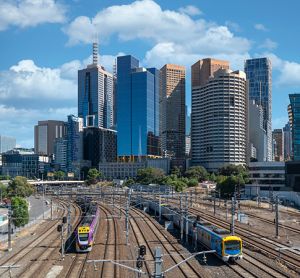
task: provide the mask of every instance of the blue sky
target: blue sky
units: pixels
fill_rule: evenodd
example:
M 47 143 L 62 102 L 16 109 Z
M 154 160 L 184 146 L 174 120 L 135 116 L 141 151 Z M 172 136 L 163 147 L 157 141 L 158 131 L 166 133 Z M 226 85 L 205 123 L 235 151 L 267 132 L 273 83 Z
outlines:
M 190 108 L 190 66 L 201 58 L 212 57 L 230 60 L 232 70 L 243 69 L 244 59 L 255 57 L 270 57 L 273 65 L 273 128 L 281 128 L 287 121 L 288 93 L 300 92 L 300 40 L 299 36 L 300 26 L 299 17 L 300 1 L 296 0 L 282 1 L 262 0 L 242 1 L 238 0 L 222 1 L 187 0 L 160 1 L 144 0 L 137 1 L 93 0 L 0 0 L 0 134 L 17 137 L 18 146 L 33 147 L 33 127 L 38 120 L 53 119 L 66 120 L 66 116 L 71 113 L 77 114 L 77 70 L 91 62 L 91 44 L 97 32 L 100 39 L 100 62 L 110 70 L 116 56 L 124 53 L 133 55 L 141 61 L 142 65 L 160 67 L 167 63 L 181 64 L 187 66 L 187 103 Z

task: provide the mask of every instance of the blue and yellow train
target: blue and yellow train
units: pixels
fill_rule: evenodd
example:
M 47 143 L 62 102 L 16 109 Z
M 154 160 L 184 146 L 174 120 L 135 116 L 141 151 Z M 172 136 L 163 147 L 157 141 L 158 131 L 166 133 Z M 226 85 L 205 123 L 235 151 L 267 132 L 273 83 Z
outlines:
M 215 226 L 208 222 L 200 220 L 198 222 L 195 215 L 188 214 L 186 218 L 183 218 L 183 227 L 184 233 L 188 233 L 191 237 L 196 238 L 197 242 L 203 245 L 207 248 L 211 250 L 216 250 L 217 256 L 221 258 L 223 261 L 228 262 L 228 261 L 232 262 L 243 258 L 242 249 L 242 240 L 239 236 L 232 235 L 226 230 Z M 161 206 L 161 210 L 162 216 L 169 220 L 171 220 L 176 227 L 181 227 L 181 223 L 182 219 L 178 208 L 167 206 Z M 151 210 L 155 210 L 158 211 L 158 204 L 155 202 L 147 202 L 149 205 Z

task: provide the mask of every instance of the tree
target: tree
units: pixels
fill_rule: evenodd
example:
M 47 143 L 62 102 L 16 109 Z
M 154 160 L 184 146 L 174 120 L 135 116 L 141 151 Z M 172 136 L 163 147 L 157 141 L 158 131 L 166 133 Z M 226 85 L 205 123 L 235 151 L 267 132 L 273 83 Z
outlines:
M 245 167 L 241 165 L 237 165 L 231 164 L 224 166 L 218 170 L 220 175 L 229 176 L 233 175 L 236 176 L 240 174 L 244 175 L 247 174 L 247 171 Z
M 219 181 L 217 184 L 217 190 L 220 190 L 221 196 L 224 197 L 229 197 L 233 196 L 234 191 L 238 181 L 236 176 L 232 176 L 234 175 L 227 177 L 222 176 L 225 178 L 219 180 Z
M 29 197 L 32 193 L 33 195 L 34 190 L 31 184 L 28 183 L 26 178 L 21 176 L 18 176 L 16 177 L 10 181 L 7 189 L 8 195 L 14 197 L 14 196 L 25 197 Z
M 3 184 L 0 182 L 0 188 L 1 202 L 2 200 L 2 199 L 7 197 L 7 187 Z
M 181 171 L 179 167 L 175 166 L 174 166 L 171 171 L 172 176 L 173 175 L 177 175 L 175 176 L 179 177 L 181 176 Z
M 12 213 L 12 219 L 15 226 L 18 227 L 23 226 L 29 222 L 29 216 L 28 205 L 27 201 L 23 198 L 19 197 L 12 197 L 11 201 Z
M 87 183 L 89 184 L 93 184 L 97 183 L 97 182 L 101 176 L 101 172 L 99 172 L 96 168 L 93 168 L 89 169 L 87 176 Z
M 123 186 L 127 186 L 127 187 L 135 183 L 135 181 L 131 178 L 127 179 L 124 183 Z
M 138 183 L 145 184 L 157 183 L 159 184 L 164 183 L 165 177 L 163 170 L 158 168 L 154 168 L 148 167 L 150 168 L 139 169 L 137 173 L 137 177 L 136 180 Z
M 66 173 L 60 170 L 61 171 L 58 171 L 54 172 L 54 178 L 57 180 L 63 180 L 65 178 L 66 174 Z
M 187 184 L 188 187 L 193 187 L 198 186 L 198 180 L 196 179 L 190 179 Z
M 192 179 L 190 178 L 197 179 L 200 183 L 208 178 L 208 173 L 206 169 L 204 167 L 200 166 L 192 166 L 194 167 L 190 167 L 185 173 L 186 174 L 184 175 L 190 179 Z
M 217 178 L 215 174 L 213 173 L 212 173 L 209 178 L 210 181 L 215 182 L 216 182 Z
M 8 175 L 0 175 L 0 180 L 9 180 L 10 178 L 10 176 Z

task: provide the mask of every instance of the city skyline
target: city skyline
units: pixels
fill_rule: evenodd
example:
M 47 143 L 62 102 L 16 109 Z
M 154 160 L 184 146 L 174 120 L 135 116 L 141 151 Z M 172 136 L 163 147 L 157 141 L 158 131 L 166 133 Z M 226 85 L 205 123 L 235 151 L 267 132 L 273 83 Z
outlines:
M 274 20 L 285 7 L 284 3 L 272 3 L 272 14 L 266 14 L 265 9 L 272 1 L 260 3 L 261 9 L 256 9 L 255 3 L 241 3 L 234 1 L 229 4 L 222 3 L 218 5 L 220 11 L 216 11 L 213 4 L 206 3 L 174 1 L 170 2 L 145 0 L 138 1 L 115 1 L 90 1 L 89 6 L 85 7 L 84 2 L 48 1 L 42 5 L 29 3 L 29 1 L 20 1 L 19 5 L 11 1 L 1 1 L 0 11 L 4 9 L 13 10 L 20 20 L 4 16 L 0 22 L 1 51 L 0 82 L 0 134 L 16 137 L 18 146 L 33 147 L 33 126 L 40 120 L 65 120 L 65 116 L 71 114 L 77 115 L 77 70 L 91 63 L 91 45 L 95 37 L 95 33 L 99 32 L 100 44 L 101 62 L 111 73 L 114 60 L 117 55 L 130 54 L 138 58 L 143 66 L 161 68 L 166 62 L 185 66 L 187 70 L 186 83 L 186 103 L 191 111 L 190 66 L 200 59 L 210 57 L 229 61 L 233 70 L 243 70 L 244 59 L 267 56 L 271 59 L 273 67 L 273 103 L 272 128 L 283 128 L 288 120 L 286 108 L 289 103 L 288 93 L 299 93 L 300 77 L 300 65 L 297 51 L 299 42 L 291 33 L 296 32 L 297 17 L 292 15 L 300 4 L 295 2 L 289 8 L 290 14 L 288 22 Z M 143 24 L 133 25 L 134 19 L 139 20 L 140 14 L 144 14 Z M 130 11 L 131 21 L 125 23 L 123 14 Z M 117 17 L 108 17 L 109 13 L 120 15 Z M 153 21 L 150 15 L 155 15 L 157 22 Z M 102 19 L 106 19 L 105 25 Z

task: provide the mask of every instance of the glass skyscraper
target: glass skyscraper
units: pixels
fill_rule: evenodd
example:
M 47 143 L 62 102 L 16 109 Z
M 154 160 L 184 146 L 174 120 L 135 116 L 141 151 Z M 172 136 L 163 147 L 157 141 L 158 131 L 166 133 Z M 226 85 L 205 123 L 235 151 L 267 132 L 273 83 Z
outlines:
M 139 61 L 131 55 L 123 56 L 117 58 L 117 98 L 116 102 L 117 108 L 117 138 L 118 156 L 137 156 L 160 155 L 159 142 L 159 71 L 155 68 L 150 68 L 146 69 L 139 66 Z
M 290 103 L 289 120 L 291 125 L 292 135 L 292 144 L 293 156 L 293 160 L 298 161 L 300 161 L 300 94 L 291 94 L 289 95 Z
M 99 127 L 104 128 L 112 128 L 114 123 L 113 114 L 113 75 L 105 70 L 102 66 L 98 65 L 98 61 L 95 55 L 93 64 L 87 66 L 87 68 L 78 71 L 78 116 L 84 119 L 84 127 L 91 126 Z M 94 48 L 97 47 L 97 44 L 93 44 Z M 93 52 L 96 52 L 95 48 Z
M 13 149 L 16 147 L 16 139 L 13 137 L 6 136 L 0 135 L 0 154 Z
M 248 82 L 249 82 L 249 98 L 252 103 L 253 99 L 257 105 L 261 105 L 263 109 L 263 127 L 266 131 L 267 138 L 266 155 L 267 161 L 272 161 L 272 72 L 271 61 L 267 58 L 259 58 L 253 59 L 246 60 L 245 65 L 245 70 Z

